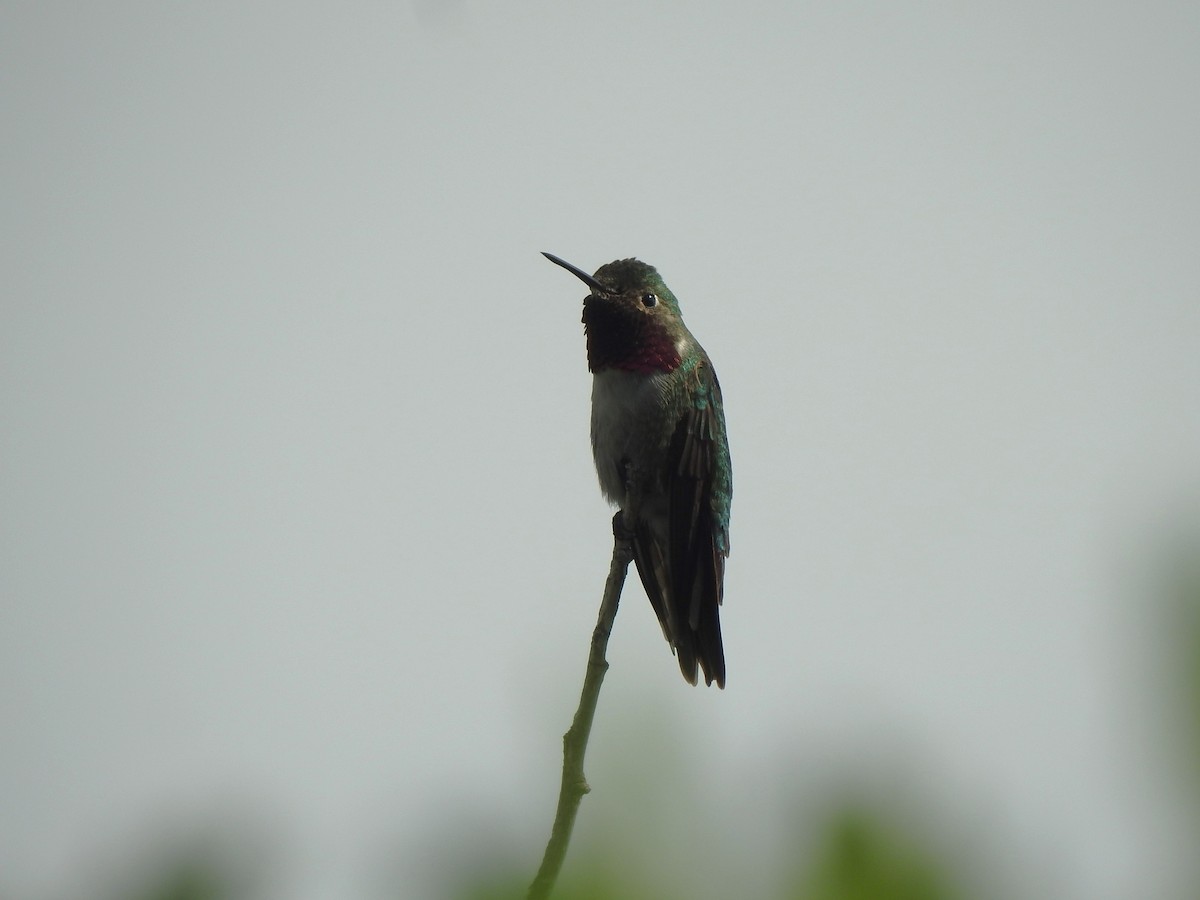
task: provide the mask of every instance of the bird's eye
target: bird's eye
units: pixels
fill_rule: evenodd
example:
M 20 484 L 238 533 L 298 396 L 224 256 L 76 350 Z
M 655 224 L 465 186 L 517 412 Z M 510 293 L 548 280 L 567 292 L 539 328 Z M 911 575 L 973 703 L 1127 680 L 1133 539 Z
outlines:
M 641 301 L 645 307 L 650 308 L 656 306 L 658 299 L 656 295 L 650 292 L 643 294 Z

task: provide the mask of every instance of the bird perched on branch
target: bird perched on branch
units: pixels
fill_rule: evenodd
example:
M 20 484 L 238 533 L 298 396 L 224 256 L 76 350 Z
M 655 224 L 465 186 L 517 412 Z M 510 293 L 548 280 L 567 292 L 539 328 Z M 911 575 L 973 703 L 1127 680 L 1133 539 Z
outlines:
M 730 461 L 720 387 L 710 359 L 683 322 L 679 304 L 654 267 L 635 259 L 616 260 L 590 274 L 546 252 L 544 256 L 571 272 L 591 289 L 583 304 L 588 366 L 593 375 L 591 442 L 602 495 L 636 517 L 630 537 L 640 578 L 685 679 L 696 685 L 698 665 L 707 684 L 725 685 L 725 665 L 719 617 L 725 564 L 729 551 L 729 523 L 732 489 Z

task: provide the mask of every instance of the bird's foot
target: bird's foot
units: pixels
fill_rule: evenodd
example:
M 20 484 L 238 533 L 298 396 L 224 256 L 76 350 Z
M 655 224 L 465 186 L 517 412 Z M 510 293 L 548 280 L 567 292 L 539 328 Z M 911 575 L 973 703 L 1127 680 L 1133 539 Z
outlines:
M 625 542 L 631 542 L 635 534 L 635 530 L 631 523 L 627 523 L 625 510 L 618 510 L 613 517 L 612 524 L 614 538 L 618 541 Z

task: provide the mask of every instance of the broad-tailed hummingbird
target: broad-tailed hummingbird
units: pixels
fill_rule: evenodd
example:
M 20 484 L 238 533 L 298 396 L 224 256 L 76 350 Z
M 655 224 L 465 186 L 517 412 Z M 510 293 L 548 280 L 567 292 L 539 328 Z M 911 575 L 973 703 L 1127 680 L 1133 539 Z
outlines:
M 614 261 L 590 274 L 546 252 L 544 256 L 574 274 L 591 289 L 583 301 L 588 367 L 593 376 L 591 426 L 593 456 L 603 496 L 636 517 L 631 534 L 634 559 L 644 588 L 687 681 L 696 684 L 698 664 L 707 684 L 725 685 L 725 666 L 719 617 L 725 562 L 729 552 L 729 523 L 732 489 L 730 461 L 720 387 L 710 359 L 683 322 L 678 301 L 653 267 L 634 258 Z

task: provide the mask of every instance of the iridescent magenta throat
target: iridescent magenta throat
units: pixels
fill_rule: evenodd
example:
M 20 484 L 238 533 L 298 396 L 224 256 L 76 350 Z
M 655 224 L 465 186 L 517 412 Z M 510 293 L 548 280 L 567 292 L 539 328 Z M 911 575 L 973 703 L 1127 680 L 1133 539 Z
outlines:
M 592 373 L 613 369 L 649 375 L 658 372 L 669 372 L 681 365 L 682 359 L 673 339 L 664 329 L 652 326 L 641 313 L 630 314 L 618 309 L 612 309 L 601 303 L 585 304 L 584 320 L 587 337 L 588 367 Z

